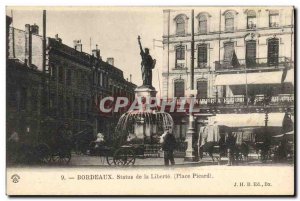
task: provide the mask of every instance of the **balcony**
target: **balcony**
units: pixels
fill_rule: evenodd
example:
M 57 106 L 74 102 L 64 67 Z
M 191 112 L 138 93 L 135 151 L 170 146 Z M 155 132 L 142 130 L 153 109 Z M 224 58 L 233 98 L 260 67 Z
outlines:
M 244 107 L 248 106 L 252 107 L 275 106 L 290 106 L 294 105 L 294 94 L 277 94 L 279 95 L 269 97 L 262 95 L 257 95 L 252 97 L 248 97 L 248 102 L 244 95 L 240 95 L 232 97 L 227 97 L 215 98 L 197 99 L 197 103 L 201 106 L 205 106 L 232 107 Z
M 218 71 L 223 71 L 234 70 L 238 71 L 241 70 L 245 70 L 245 68 L 250 69 L 256 70 L 274 68 L 278 68 L 279 66 L 286 67 L 292 67 L 292 63 L 293 63 L 289 58 L 285 57 L 279 57 L 277 58 L 270 58 L 272 59 L 264 58 L 244 59 L 238 59 L 238 63 L 234 66 L 232 61 L 215 61 L 215 70 Z

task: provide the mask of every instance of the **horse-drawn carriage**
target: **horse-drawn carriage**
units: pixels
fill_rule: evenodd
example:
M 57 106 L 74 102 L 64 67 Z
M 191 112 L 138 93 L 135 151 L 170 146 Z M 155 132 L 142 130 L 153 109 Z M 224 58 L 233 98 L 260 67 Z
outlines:
M 98 155 L 105 158 L 108 165 L 125 166 L 134 165 L 137 158 L 143 158 L 155 156 L 159 155 L 160 146 L 159 141 L 160 141 L 160 137 L 166 129 L 171 129 L 173 126 L 173 120 L 170 114 L 162 112 L 150 111 L 145 111 L 141 112 L 137 111 L 131 111 L 123 114 L 120 119 L 112 136 L 111 144 L 102 143 L 98 144 L 98 148 L 93 151 Z
M 228 155 L 227 153 L 229 148 L 230 148 L 233 153 L 235 161 L 248 161 L 248 156 L 251 151 L 255 150 L 259 153 L 264 160 L 269 148 L 269 146 L 266 146 L 266 139 L 265 134 L 260 135 L 257 129 L 249 128 L 235 128 L 229 127 L 222 125 L 209 125 L 211 126 L 202 127 L 200 131 L 199 140 L 199 156 L 203 158 L 203 153 L 207 153 L 211 157 L 213 161 L 216 159 L 219 161 L 221 160 L 221 157 L 227 157 Z M 227 141 L 229 133 L 233 136 L 234 142 L 230 142 L 235 145 L 230 147 L 229 147 L 231 143 Z
M 256 154 L 259 160 L 266 162 L 267 160 L 278 161 L 279 158 L 283 158 L 282 155 L 287 156 L 293 156 L 293 144 L 292 139 L 293 133 L 289 132 L 288 134 L 277 134 L 281 131 L 276 127 L 254 127 L 234 128 L 221 125 L 209 125 L 211 126 L 201 127 L 199 137 L 199 156 L 203 158 L 203 153 L 207 153 L 213 160 L 221 161 L 221 157 L 226 157 L 228 148 L 227 137 L 230 132 L 233 135 L 235 140 L 235 145 L 232 149 L 235 161 L 248 161 L 248 155 L 251 153 Z M 285 149 L 283 154 L 282 149 Z

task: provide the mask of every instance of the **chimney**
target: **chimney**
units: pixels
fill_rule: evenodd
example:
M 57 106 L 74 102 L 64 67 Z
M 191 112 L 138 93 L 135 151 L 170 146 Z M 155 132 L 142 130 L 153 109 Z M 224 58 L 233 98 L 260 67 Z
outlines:
M 95 58 L 100 59 L 101 59 L 100 53 L 100 49 L 98 49 L 98 45 L 96 45 L 96 49 L 94 49 L 92 50 L 92 54 Z
M 34 25 L 31 25 L 31 33 L 37 35 L 39 34 L 39 26 L 34 23 Z
M 132 82 L 132 74 L 130 74 L 130 82 Z
M 32 38 L 31 31 L 30 27 L 32 27 L 28 24 L 26 24 L 25 27 L 25 62 L 28 67 L 30 67 L 32 62 Z
M 114 58 L 112 57 L 108 57 L 107 59 L 107 63 L 113 66 L 114 66 Z
M 82 47 L 81 40 L 75 40 L 73 41 L 74 43 L 74 49 L 80 52 L 82 52 Z

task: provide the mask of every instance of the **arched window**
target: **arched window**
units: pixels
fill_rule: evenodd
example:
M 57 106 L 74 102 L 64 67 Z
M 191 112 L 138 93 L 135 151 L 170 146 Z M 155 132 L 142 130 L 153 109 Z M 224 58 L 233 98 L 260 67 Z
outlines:
M 233 32 L 234 30 L 234 16 L 232 12 L 227 12 L 225 15 L 225 31 L 228 32 Z
M 184 97 L 184 90 L 185 92 L 184 87 L 184 80 L 182 79 L 177 79 L 179 80 L 175 80 L 174 85 L 174 97 L 178 98 L 180 97 Z
M 256 27 L 256 12 L 252 10 L 249 10 L 247 13 L 247 29 L 255 29 Z
M 185 47 L 181 45 L 177 47 L 176 48 L 176 56 L 175 67 L 178 68 L 183 68 L 185 63 Z
M 174 20 L 175 20 L 176 26 L 176 35 L 183 36 L 181 35 L 185 35 L 185 33 L 186 25 L 188 17 L 186 15 L 182 14 L 178 15 L 177 15 Z
M 207 32 L 207 16 L 205 15 L 200 15 L 199 20 L 199 33 L 202 34 L 206 34 Z
M 250 41 L 246 41 L 246 66 L 248 67 L 252 67 L 256 65 L 256 41 L 254 40 L 248 40 Z

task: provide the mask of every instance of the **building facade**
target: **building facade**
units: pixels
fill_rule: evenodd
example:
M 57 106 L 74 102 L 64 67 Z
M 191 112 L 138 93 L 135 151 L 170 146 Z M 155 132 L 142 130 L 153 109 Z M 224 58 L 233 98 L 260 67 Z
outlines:
M 214 7 L 200 7 L 193 9 L 177 10 L 164 10 L 164 23 L 163 44 L 164 48 L 163 75 L 163 96 L 168 98 L 179 97 L 188 97 L 191 93 L 191 62 L 194 61 L 194 89 L 193 94 L 197 99 L 200 111 L 197 115 L 197 123 L 196 130 L 197 132 L 204 121 L 209 120 L 208 116 L 222 114 L 262 113 L 267 112 L 283 113 L 288 109 L 293 111 L 294 98 L 294 7 L 224 7 L 220 8 Z M 186 135 L 186 115 L 182 115 L 176 118 L 175 132 L 178 137 Z M 192 30 L 194 30 L 194 50 L 191 50 L 192 42 Z M 191 51 L 194 51 L 194 59 L 191 59 Z
M 82 51 L 82 45 L 80 40 L 74 40 L 74 46 L 70 47 L 62 43 L 62 39 L 57 36 L 54 38 L 45 37 L 45 48 L 43 51 L 43 37 L 39 35 L 39 27 L 36 25 L 25 25 L 25 30 L 20 30 L 12 27 L 8 27 L 7 83 L 7 111 L 9 127 L 16 127 L 19 133 L 31 133 L 32 136 L 37 139 L 41 136 L 50 136 L 62 125 L 66 122 L 70 124 L 74 134 L 89 128 L 93 128 L 94 134 L 102 132 L 109 138 L 117 122 L 120 113 L 103 114 L 97 109 L 98 103 L 103 97 L 120 95 L 125 96 L 132 100 L 134 96 L 135 85 L 124 78 L 122 71 L 114 66 L 113 58 L 109 58 L 106 62 L 102 60 L 99 49 L 96 47 L 90 55 Z M 21 114 L 29 118 L 26 120 L 19 115 Z M 17 121 L 24 126 L 18 126 Z M 35 120 L 31 120 L 34 116 Z

